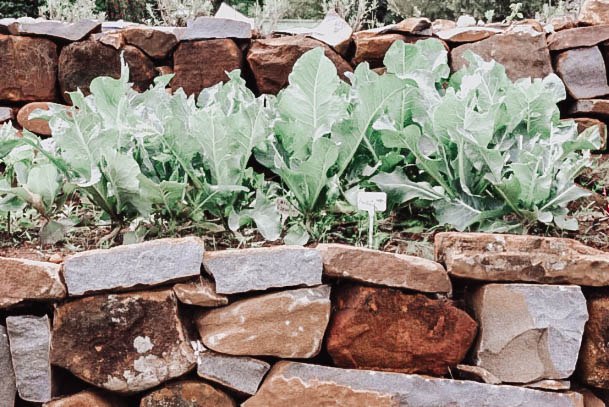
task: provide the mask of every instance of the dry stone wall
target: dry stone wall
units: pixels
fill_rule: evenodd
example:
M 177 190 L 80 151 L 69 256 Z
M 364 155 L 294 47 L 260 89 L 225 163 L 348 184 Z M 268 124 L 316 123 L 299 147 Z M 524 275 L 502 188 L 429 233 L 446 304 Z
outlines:
M 343 78 L 359 63 L 366 62 L 382 73 L 384 55 L 393 42 L 400 40 L 410 43 L 432 37 L 442 40 L 450 54 L 451 67 L 455 71 L 464 65 L 464 53 L 471 50 L 486 59 L 492 58 L 505 65 L 507 73 L 513 80 L 526 77 L 543 77 L 555 71 L 565 83 L 569 97 L 560 107 L 564 118 L 577 118 L 581 129 L 597 125 L 604 131 L 609 117 L 609 88 L 606 64 L 609 46 L 609 4 L 600 0 L 588 0 L 578 21 L 568 17 L 556 18 L 544 26 L 534 20 L 525 20 L 509 25 L 495 23 L 484 26 L 458 26 L 455 22 L 444 20 L 431 21 L 425 18 L 410 18 L 390 26 L 354 33 L 346 23 L 336 15 L 330 14 L 317 28 L 289 30 L 262 37 L 245 22 L 205 17 L 192 21 L 188 27 L 150 27 L 121 22 L 98 23 L 90 21 L 68 24 L 27 19 L 0 19 L 0 105 L 0 122 L 16 119 L 21 126 L 46 137 L 51 131 L 42 123 L 28 122 L 28 113 L 47 102 L 71 103 L 66 93 L 80 88 L 86 94 L 91 80 L 100 75 L 119 76 L 121 53 L 131 69 L 131 80 L 138 90 L 146 89 L 157 75 L 171 73 L 176 74 L 169 87 L 174 91 L 181 88 L 188 94 L 197 94 L 204 88 L 228 79 L 225 72 L 240 69 L 248 84 L 255 92 L 275 94 L 287 85 L 289 73 L 298 57 L 312 48 L 322 47 Z M 39 102 L 35 107 L 27 106 L 29 102 Z
M 446 232 L 435 236 L 435 255 L 429 259 L 338 244 L 321 244 L 311 248 L 284 246 L 207 252 L 200 238 L 164 239 L 109 249 L 83 252 L 66 257 L 61 264 L 14 258 L 0 258 L 0 406 L 142 406 L 393 406 L 583 407 L 602 406 L 609 398 L 607 333 L 609 329 L 609 254 L 568 239 L 529 236 Z

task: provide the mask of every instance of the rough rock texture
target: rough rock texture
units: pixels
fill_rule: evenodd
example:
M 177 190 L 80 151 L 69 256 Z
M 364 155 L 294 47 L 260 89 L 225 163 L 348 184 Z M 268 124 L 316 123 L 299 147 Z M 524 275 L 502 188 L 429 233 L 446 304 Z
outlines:
M 154 391 L 147 395 L 141 400 L 140 407 L 236 407 L 236 403 L 225 393 L 216 389 L 210 385 L 199 381 L 180 381 L 166 386 L 160 389 Z
M 451 291 L 451 282 L 443 266 L 433 261 L 418 257 L 391 253 L 339 244 L 319 244 L 316 249 L 322 254 L 324 273 L 326 277 L 343 278 L 391 287 L 398 287 L 425 292 L 436 292 L 445 293 Z
M 579 287 L 575 286 L 530 285 L 525 284 L 489 284 L 476 290 L 470 300 L 481 329 L 474 350 L 475 364 L 484 368 L 504 382 L 517 383 L 526 383 L 546 379 L 561 379 L 569 377 L 574 371 L 583 334 L 584 326 L 588 318 L 585 299 Z
M 572 48 L 591 47 L 609 40 L 609 26 L 600 26 L 596 27 L 581 27 L 562 31 L 551 34 L 548 38 L 547 41 L 550 51 L 559 51 Z
M 122 294 L 100 295 L 72 301 L 56 307 L 53 326 L 52 363 L 69 370 L 78 377 L 98 387 L 120 393 L 134 393 L 151 388 L 170 379 L 181 376 L 191 370 L 195 364 L 195 356 L 178 316 L 177 301 L 172 290 L 168 290 Z
M 23 259 L 5 258 L 0 256 L 0 309 L 7 308 L 26 301 L 36 301 L 59 300 L 66 296 L 66 289 L 63 284 L 60 277 L 60 266 L 56 264 Z
M 46 39 L 0 35 L 0 82 L 0 101 L 22 102 L 44 100 L 54 100 L 56 96 L 57 54 L 57 46 L 51 41 Z
M 181 42 L 175 51 L 173 56 L 175 76 L 170 85 L 174 91 L 182 87 L 187 94 L 199 94 L 203 89 L 224 81 L 228 80 L 226 73 L 238 69 L 242 69 L 243 59 L 242 52 L 235 42 L 229 39 L 210 40 Z
M 6 107 L 0 107 L 0 123 L 3 123 L 10 120 L 14 120 L 15 116 L 12 108 Z
M 585 327 L 584 338 L 582 342 L 578 365 L 578 377 L 585 383 L 592 386 L 605 389 L 609 389 L 609 296 L 605 293 L 596 293 L 588 298 L 587 304 L 589 315 L 589 320 Z
M 435 238 L 436 261 L 444 263 L 449 274 L 458 277 L 484 281 L 505 281 L 571 284 L 595 286 L 609 285 L 609 257 L 605 252 L 586 246 L 572 239 L 519 235 L 445 232 L 437 234 Z
M 125 40 L 123 35 L 121 31 L 108 31 L 106 32 L 99 33 L 91 35 L 91 39 L 92 39 L 106 45 L 110 46 L 115 49 L 120 49 L 125 46 Z
M 123 52 L 125 61 L 130 68 L 130 82 L 134 83 L 134 88 L 139 91 L 147 89 L 156 75 L 152 61 L 138 48 L 128 45 L 119 50 L 94 40 L 71 43 L 62 49 L 59 59 L 58 79 L 62 95 L 68 103 L 70 98 L 64 93 L 74 91 L 79 88 L 88 95 L 90 82 L 98 76 L 108 76 L 116 78 L 120 78 L 121 66 L 120 57 Z
M 234 355 L 264 355 L 288 358 L 311 358 L 319 352 L 330 314 L 330 286 L 320 286 L 318 287 L 285 291 L 242 300 L 225 307 L 212 310 L 198 317 L 196 322 L 204 344 L 208 348 L 222 353 Z
M 187 237 L 178 239 L 162 239 L 104 250 L 93 250 L 80 253 L 68 257 L 64 263 L 64 275 L 69 295 L 73 296 L 113 289 L 122 290 L 145 286 L 153 286 L 200 275 L 201 264 L 204 250 L 202 241 L 195 237 Z
M 246 40 L 252 38 L 252 30 L 250 24 L 240 21 L 229 19 L 210 17 L 199 17 L 194 20 L 187 21 L 187 27 L 181 35 L 181 41 L 187 41 L 211 39 L 223 39 L 227 38 L 242 39 Z
M 461 45 L 451 51 L 451 67 L 454 72 L 467 64 L 463 56 L 465 52 L 469 50 L 479 55 L 486 61 L 493 59 L 505 66 L 507 75 L 513 80 L 530 77 L 535 78 L 542 78 L 553 72 L 549 53 L 544 34 L 538 33 L 534 35 L 524 32 L 515 32 L 511 33 L 498 34 L 479 42 Z
M 7 332 L 4 326 L 0 325 L 0 400 L 2 400 L 2 406 L 13 407 L 14 405 L 16 393 L 16 386 L 15 377 L 12 364 Z
M 571 115 L 591 115 L 600 116 L 606 119 L 609 118 L 609 100 L 605 99 L 590 99 L 586 100 L 578 100 L 573 103 L 566 109 L 565 113 Z
M 288 77 L 296 60 L 304 53 L 317 47 L 323 47 L 326 55 L 335 65 L 340 76 L 344 79 L 344 73 L 352 71 L 352 67 L 336 52 L 322 42 L 303 36 L 287 36 L 254 40 L 247 54 L 247 60 L 255 79 L 259 93 L 276 94 L 288 84 Z
M 229 301 L 227 297 L 216 293 L 215 284 L 211 281 L 205 278 L 200 277 L 197 282 L 181 283 L 174 285 L 173 289 L 179 301 L 185 304 L 207 307 L 214 307 L 228 304 Z
M 580 11 L 578 18 L 579 22 L 583 24 L 591 25 L 604 24 L 609 24 L 609 0 L 585 0 L 582 5 Z
M 115 397 L 96 391 L 90 390 L 86 390 L 67 397 L 58 398 L 44 404 L 43 407 L 124 407 L 127 405 Z
M 204 351 L 197 356 L 197 374 L 204 379 L 217 383 L 243 394 L 251 395 L 255 394 L 264 377 L 271 367 L 268 363 L 253 358 L 247 357 L 230 356 L 208 351 Z
M 424 373 L 440 375 L 448 373 L 448 369 L 457 365 L 463 360 L 476 335 L 477 324 L 467 313 L 442 300 L 433 300 L 419 294 L 406 294 L 396 289 L 367 287 L 355 285 L 344 285 L 339 287 L 335 293 L 334 311 L 327 335 L 327 349 L 336 366 L 340 367 L 392 371 L 406 373 Z
M 326 44 L 345 57 L 349 50 L 352 40 L 353 29 L 339 14 L 332 10 L 326 14 L 323 21 L 316 26 L 311 28 L 297 27 L 279 30 L 277 33 L 285 33 L 295 35 L 304 35 L 322 42 Z
M 501 380 L 499 379 L 487 370 L 481 367 L 477 366 L 463 365 L 461 364 L 456 366 L 453 372 L 458 373 L 458 377 L 469 380 L 481 381 L 488 384 L 501 384 Z
M 80 22 L 68 23 L 57 21 L 37 21 L 29 23 L 25 22 L 16 23 L 11 25 L 10 30 L 13 35 L 36 36 L 48 37 L 62 41 L 68 41 L 73 42 L 82 40 L 92 33 L 101 31 L 101 22 L 90 20 L 81 20 Z
M 283 361 L 274 366 L 256 395 L 241 405 L 245 407 L 272 407 L 347 406 L 408 407 L 450 406 L 457 407 L 582 407 L 583 399 L 581 395 L 554 393 L 512 386 L 497 386 L 469 381 L 452 380 L 410 375 L 359 370 L 350 370 Z
M 17 121 L 21 127 L 39 135 L 46 136 L 51 136 L 52 134 L 48 121 L 41 119 L 29 119 L 30 114 L 37 109 L 45 110 L 49 109 L 49 102 L 32 102 L 20 108 L 17 117 Z
M 170 52 L 178 45 L 178 39 L 176 35 L 177 29 L 174 27 L 134 27 L 123 30 L 121 33 L 127 44 L 133 45 L 141 50 L 153 59 L 163 59 L 169 56 Z
M 49 355 L 51 338 L 50 323 L 46 315 L 42 317 L 30 316 L 15 316 L 6 318 L 6 326 L 10 343 L 10 349 L 18 393 L 21 399 L 32 402 L 45 402 L 50 400 L 52 388 L 50 359 Z
M 277 246 L 269 248 L 229 250 L 222 251 L 206 252 L 203 263 L 205 270 L 213 276 L 216 284 L 216 291 L 221 294 L 230 294 L 267 289 L 275 287 L 306 286 L 321 285 L 322 269 L 322 259 L 318 251 L 297 246 Z
M 594 46 L 589 48 L 579 48 L 565 51 L 559 54 L 555 60 L 555 69 L 557 73 L 562 79 L 569 94 L 576 99 L 587 99 L 605 96 L 609 93 L 609 87 L 607 83 L 607 73 L 602 53 L 598 47 Z
M 499 29 L 490 27 L 458 27 L 451 29 L 437 32 L 436 36 L 441 39 L 450 43 L 467 43 L 480 41 L 498 33 L 502 33 L 504 31 Z
M 387 51 L 393 43 L 400 40 L 410 44 L 426 38 L 425 37 L 406 35 L 398 33 L 376 34 L 378 33 L 367 31 L 354 33 L 353 37 L 355 42 L 355 53 L 351 62 L 355 66 L 363 62 L 368 62 L 371 68 L 375 68 L 384 66 L 383 61 L 385 55 Z

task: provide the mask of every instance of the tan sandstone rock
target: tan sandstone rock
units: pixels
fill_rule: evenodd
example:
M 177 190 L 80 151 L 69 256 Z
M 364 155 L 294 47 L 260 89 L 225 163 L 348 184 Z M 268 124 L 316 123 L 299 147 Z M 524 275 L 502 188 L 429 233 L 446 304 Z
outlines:
M 285 291 L 242 300 L 221 308 L 214 309 L 199 316 L 196 321 L 204 346 L 218 352 L 232 355 L 271 356 L 287 358 L 311 358 L 319 353 L 330 314 L 330 286 L 320 286 L 318 287 Z
M 134 46 L 140 49 L 150 57 L 154 59 L 163 59 L 169 56 L 170 52 L 178 45 L 178 30 L 174 27 L 138 27 L 130 27 L 121 31 L 126 43 Z
M 227 297 L 221 294 L 217 294 L 214 283 L 206 278 L 200 277 L 197 282 L 180 283 L 173 286 L 173 289 L 179 301 L 185 304 L 206 307 L 215 307 L 228 304 L 229 301 Z
M 565 113 L 572 115 L 590 115 L 599 116 L 605 118 L 609 118 L 609 100 L 605 99 L 588 99 L 586 100 L 578 100 L 568 106 Z
M 419 257 L 391 253 L 339 244 L 319 244 L 316 249 L 321 253 L 324 266 L 324 276 L 336 278 L 342 278 L 385 286 L 406 288 L 417 291 L 446 293 L 451 291 L 451 283 L 443 266 L 436 262 Z
M 449 274 L 457 277 L 485 281 L 526 282 L 571 284 L 595 286 L 609 285 L 609 257 L 607 253 L 584 245 L 577 241 L 570 239 L 534 236 L 475 233 L 444 232 L 436 235 L 435 240 L 436 261 L 444 263 Z
M 317 47 L 324 47 L 325 54 L 336 66 L 338 74 L 344 79 L 344 72 L 351 72 L 352 68 L 338 53 L 322 42 L 302 35 L 262 39 L 253 41 L 247 55 L 247 61 L 252 71 L 259 93 L 275 94 L 288 85 L 288 77 L 296 60 L 306 52 Z
M 469 299 L 479 324 L 479 335 L 473 352 L 475 364 L 486 369 L 503 382 L 516 383 L 527 383 L 548 379 L 564 379 L 569 377 L 575 369 L 585 324 L 588 318 L 585 299 L 581 291 L 580 287 L 524 284 L 489 284 L 477 289 Z
M 178 377 L 192 370 L 195 365 L 195 355 L 178 316 L 177 302 L 173 290 L 169 290 L 92 296 L 62 304 L 56 308 L 53 327 L 52 354 L 53 364 L 67 369 L 80 378 L 96 386 L 118 393 L 134 393 L 154 387 L 170 379 Z
M 552 72 L 552 68 L 549 51 L 546 43 L 545 34 L 539 33 L 532 34 L 527 32 L 512 32 L 501 34 L 497 34 L 481 41 L 462 45 L 452 50 L 451 55 L 451 67 L 453 71 L 457 71 L 468 63 L 463 57 L 466 51 L 471 51 L 480 56 L 487 61 L 493 59 L 505 66 L 507 75 L 513 80 L 530 77 L 535 78 L 543 78 Z
M 7 308 L 28 301 L 45 301 L 60 300 L 66 296 L 66 289 L 61 280 L 60 273 L 61 266 L 55 264 L 23 259 L 17 259 L 0 257 L 0 309 Z
M 396 289 L 367 287 L 355 285 L 342 285 L 336 290 L 333 317 L 327 333 L 327 349 L 336 366 L 407 373 L 425 373 L 437 375 L 445 374 L 464 359 L 475 337 L 477 328 L 475 321 L 465 312 L 455 307 L 447 301 L 433 300 L 419 294 L 406 294 Z
M 274 366 L 256 395 L 241 405 L 245 407 L 308 407 L 315 406 L 400 407 L 428 407 L 433 406 L 474 407 L 583 407 L 583 397 L 576 393 L 567 394 L 548 392 L 512 386 L 498 386 L 468 381 L 453 380 L 395 373 L 343 369 L 292 362 L 282 361 Z
M 58 57 L 56 44 L 47 39 L 39 38 L 0 35 L 0 85 L 0 101 L 21 102 L 48 100 L 54 100 L 56 96 L 56 81 Z
M 590 25 L 609 24 L 609 0 L 585 0 L 581 6 L 580 11 L 578 18 L 579 22 L 583 24 Z
M 175 76 L 171 83 L 172 90 L 183 88 L 188 95 L 194 94 L 198 95 L 203 89 L 228 80 L 226 73 L 238 69 L 242 69 L 243 59 L 242 51 L 232 39 L 214 39 L 213 40 L 191 41 L 181 42 L 176 49 L 173 56 Z
M 43 404 L 43 407 L 126 407 L 125 403 L 113 396 L 92 390 L 86 390 L 76 394 L 56 399 Z
M 548 46 L 551 51 L 559 51 L 574 48 L 589 47 L 594 46 L 609 40 L 609 25 L 605 26 L 583 27 L 560 31 L 549 36 L 547 40 Z
M 196 407 L 200 406 L 211 407 L 236 407 L 236 404 L 228 395 L 206 383 L 202 382 L 201 381 L 182 381 L 171 384 L 154 391 L 147 395 L 141 400 L 140 407 Z

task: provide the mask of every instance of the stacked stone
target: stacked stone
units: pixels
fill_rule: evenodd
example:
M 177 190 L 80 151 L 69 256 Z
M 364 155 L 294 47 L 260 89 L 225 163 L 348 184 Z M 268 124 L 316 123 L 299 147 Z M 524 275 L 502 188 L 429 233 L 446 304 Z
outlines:
M 602 406 L 603 389 L 609 389 L 607 343 L 609 296 L 603 287 L 609 286 L 609 255 L 568 239 L 494 234 L 440 233 L 435 238 L 435 260 L 337 244 L 319 244 L 315 249 L 292 246 L 206 252 L 200 238 L 165 239 L 104 250 L 87 251 L 67 257 L 62 265 L 0 257 L 0 406 L 14 407 L 16 399 L 48 406 L 164 406 L 169 405 L 250 406 L 323 405 L 368 406 Z
M 400 40 L 410 43 L 433 37 L 443 41 L 450 54 L 451 68 L 456 71 L 466 63 L 463 57 L 466 51 L 473 51 L 488 60 L 492 58 L 504 65 L 510 79 L 541 78 L 555 71 L 565 83 L 569 98 L 561 107 L 563 118 L 576 118 L 580 131 L 591 126 L 599 126 L 604 143 L 609 110 L 609 87 L 605 62 L 609 41 L 609 7 L 605 0 L 586 0 L 578 20 L 568 17 L 555 18 L 545 26 L 534 20 L 519 21 L 511 25 L 499 24 L 476 25 L 475 19 L 461 18 L 458 22 L 412 18 L 384 27 L 354 33 L 346 22 L 335 14 L 329 14 L 316 28 L 285 30 L 262 38 L 245 22 L 219 18 L 201 17 L 190 23 L 188 27 L 152 27 L 120 22 L 101 23 L 86 21 L 71 24 L 27 19 L 0 19 L 0 84 L 0 110 L 0 122 L 16 119 L 21 127 L 47 137 L 51 132 L 45 120 L 28 120 L 30 112 L 38 108 L 46 108 L 49 102 L 70 103 L 68 92 L 80 89 L 86 94 L 92 79 L 98 76 L 119 77 L 121 54 L 130 68 L 131 80 L 138 91 L 148 88 L 157 74 L 176 74 L 169 86 L 174 91 L 181 87 L 188 94 L 198 94 L 202 89 L 227 79 L 226 72 L 239 68 L 254 92 L 275 94 L 287 85 L 289 75 L 296 60 L 305 52 L 316 47 L 322 47 L 343 78 L 359 63 L 366 62 L 382 74 L 384 54 L 394 42 Z

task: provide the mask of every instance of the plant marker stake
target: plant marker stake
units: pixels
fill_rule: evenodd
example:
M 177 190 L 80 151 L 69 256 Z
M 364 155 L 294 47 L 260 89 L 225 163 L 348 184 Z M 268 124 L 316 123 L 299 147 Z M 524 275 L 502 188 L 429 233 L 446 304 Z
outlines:
M 373 238 L 374 228 L 375 212 L 381 212 L 386 210 L 387 197 L 386 193 L 380 192 L 365 192 L 363 191 L 358 193 L 357 200 L 357 206 L 359 210 L 368 212 L 369 218 L 368 247 L 372 249 L 373 247 Z

